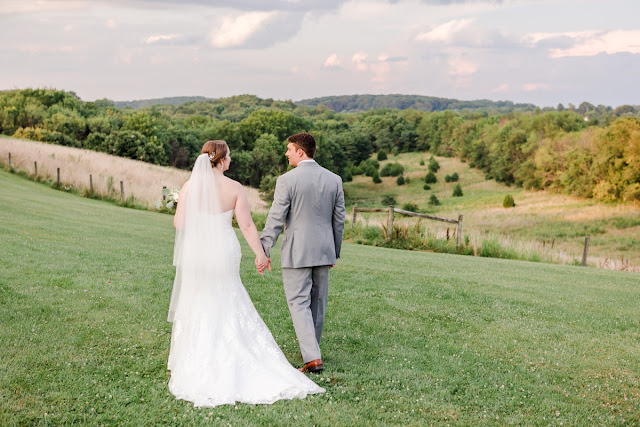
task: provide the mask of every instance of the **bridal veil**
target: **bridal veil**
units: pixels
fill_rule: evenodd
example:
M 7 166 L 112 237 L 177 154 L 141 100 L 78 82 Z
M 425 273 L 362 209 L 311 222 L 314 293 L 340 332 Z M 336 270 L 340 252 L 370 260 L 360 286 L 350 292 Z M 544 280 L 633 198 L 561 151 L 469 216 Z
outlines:
M 211 287 L 217 284 L 228 283 L 232 272 L 229 252 L 224 239 L 225 223 L 219 197 L 216 177 L 207 154 L 200 154 L 195 162 L 186 192 L 178 202 L 181 206 L 181 214 L 176 225 L 176 233 L 173 263 L 176 267 L 176 273 L 169 310 L 168 321 L 173 322 L 180 313 L 207 308 L 198 306 L 209 299 L 205 297 L 212 291 Z

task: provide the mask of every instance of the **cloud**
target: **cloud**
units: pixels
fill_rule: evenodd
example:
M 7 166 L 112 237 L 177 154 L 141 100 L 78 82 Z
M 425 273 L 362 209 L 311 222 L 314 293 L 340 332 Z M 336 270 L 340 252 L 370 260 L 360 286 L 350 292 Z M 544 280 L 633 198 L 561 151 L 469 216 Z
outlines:
M 507 83 L 504 83 L 497 87 L 492 90 L 492 93 L 504 93 L 509 91 L 510 87 L 511 86 Z
M 324 61 L 323 67 L 327 68 L 336 68 L 340 67 L 341 63 L 336 53 L 335 53 L 331 55 Z
M 348 0 L 325 0 L 321 1 L 313 0 L 218 0 L 214 1 L 208 0 L 134 0 L 133 2 L 140 5 L 146 5 L 152 7 L 166 6 L 167 7 L 178 7 L 186 5 L 184 4 L 210 6 L 218 8 L 230 8 L 245 11 L 280 11 L 305 12 L 315 10 L 332 10 L 336 9 Z M 115 0 L 120 3 L 127 4 L 132 3 L 132 0 Z
M 69 53 L 74 51 L 74 47 L 69 45 L 49 46 L 45 46 L 37 44 L 27 44 L 25 45 L 18 46 L 17 50 L 20 52 L 32 54 L 49 53 Z
M 56 0 L 51 1 L 33 0 L 3 0 L 0 10 L 0 14 L 25 13 L 30 14 L 34 13 L 56 11 L 56 12 L 74 10 L 86 6 L 86 1 Z
M 223 17 L 220 25 L 211 33 L 210 42 L 211 46 L 222 49 L 233 48 L 264 48 L 288 39 L 297 33 L 300 29 L 302 21 L 302 14 L 272 11 L 266 12 L 258 11 L 244 13 L 234 16 Z
M 525 91 L 529 92 L 543 90 L 548 90 L 550 89 L 550 85 L 545 83 L 527 83 L 523 85 L 524 92 Z
M 366 71 L 368 67 L 367 61 L 368 55 L 366 52 L 361 51 L 356 53 L 352 56 L 352 61 L 358 71 Z
M 554 58 L 584 56 L 594 56 L 603 53 L 610 54 L 623 53 L 640 54 L 640 30 L 632 31 L 612 31 L 591 36 L 584 39 L 569 48 L 563 49 L 551 49 L 550 56 Z
M 455 76 L 468 76 L 476 73 L 478 69 L 477 65 L 468 61 L 464 60 L 460 58 L 452 58 L 448 61 L 451 68 L 448 74 Z
M 221 48 L 237 47 L 243 45 L 265 26 L 268 22 L 274 18 L 277 12 L 249 12 L 234 18 L 226 17 L 223 21 L 221 28 L 213 32 L 211 39 L 211 44 L 216 47 Z
M 462 30 L 470 24 L 475 21 L 475 18 L 469 18 L 467 19 L 457 19 L 449 21 L 436 27 L 429 31 L 418 34 L 415 38 L 416 41 L 439 42 L 451 42 L 454 35 Z
M 110 29 L 114 29 L 117 27 L 117 23 L 116 21 L 112 19 L 108 19 L 105 24 L 106 27 Z
M 175 34 L 162 34 L 160 35 L 156 35 L 150 36 L 145 39 L 145 43 L 148 44 L 152 44 L 163 41 L 170 41 L 175 39 L 179 37 L 179 35 Z
M 609 54 L 623 53 L 640 54 L 640 30 L 634 30 L 626 31 L 622 30 L 606 31 L 592 31 L 535 33 L 527 34 L 522 40 L 531 46 L 534 46 L 543 44 L 549 48 L 549 54 L 551 58 L 574 57 L 583 57 L 594 56 L 602 53 Z

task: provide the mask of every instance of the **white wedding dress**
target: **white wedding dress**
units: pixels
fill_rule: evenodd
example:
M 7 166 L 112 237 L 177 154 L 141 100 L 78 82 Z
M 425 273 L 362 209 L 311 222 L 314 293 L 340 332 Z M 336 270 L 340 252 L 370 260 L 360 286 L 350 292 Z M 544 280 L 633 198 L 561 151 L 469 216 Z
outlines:
M 199 232 L 205 230 L 199 239 L 177 235 L 175 258 L 177 271 L 170 309 L 169 320 L 173 322 L 168 368 L 172 371 L 168 389 L 178 398 L 192 402 L 197 407 L 211 407 L 239 402 L 254 404 L 270 404 L 281 399 L 303 398 L 309 394 L 321 393 L 325 391 L 291 365 L 282 352 L 255 308 L 242 283 L 239 273 L 241 254 L 240 245 L 231 224 L 234 210 L 213 214 L 209 212 L 197 219 L 187 217 L 187 221 L 197 223 Z M 194 181 L 198 164 L 197 160 L 189 186 L 189 197 L 193 197 Z M 206 168 L 201 164 L 201 171 L 206 174 Z M 207 221 L 204 226 L 197 221 Z M 187 209 L 194 207 L 187 203 Z

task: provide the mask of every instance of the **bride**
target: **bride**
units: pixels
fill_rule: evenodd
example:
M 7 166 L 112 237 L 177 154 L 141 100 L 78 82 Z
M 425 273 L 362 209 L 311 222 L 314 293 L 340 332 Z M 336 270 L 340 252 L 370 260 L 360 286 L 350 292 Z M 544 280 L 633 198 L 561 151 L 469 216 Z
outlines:
M 223 141 L 207 141 L 196 161 L 190 178 L 182 188 L 174 221 L 176 232 L 174 255 L 176 274 L 170 304 L 168 320 L 173 323 L 168 368 L 172 372 L 168 388 L 177 398 L 193 402 L 195 407 L 210 407 L 238 402 L 254 404 L 270 404 L 281 399 L 303 398 L 308 394 L 321 393 L 325 391 L 289 363 L 254 307 L 241 281 L 239 273 L 241 249 L 231 223 L 234 214 L 245 239 L 257 257 L 256 263 L 262 271 L 268 262 L 251 216 L 246 194 L 241 184 L 224 176 L 231 161 L 227 144 Z

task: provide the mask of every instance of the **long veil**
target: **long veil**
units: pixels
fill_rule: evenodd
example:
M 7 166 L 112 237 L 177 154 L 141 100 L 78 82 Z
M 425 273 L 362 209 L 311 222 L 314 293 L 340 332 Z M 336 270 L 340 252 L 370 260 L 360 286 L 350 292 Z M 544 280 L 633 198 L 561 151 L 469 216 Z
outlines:
M 190 313 L 202 313 L 210 309 L 211 298 L 215 298 L 216 287 L 228 282 L 231 272 L 230 257 L 225 236 L 225 218 L 223 217 L 216 177 L 207 154 L 201 154 L 196 160 L 185 193 L 178 203 L 183 204 L 176 228 L 173 264 L 177 267 L 167 321 L 172 322 L 177 319 L 183 318 Z

